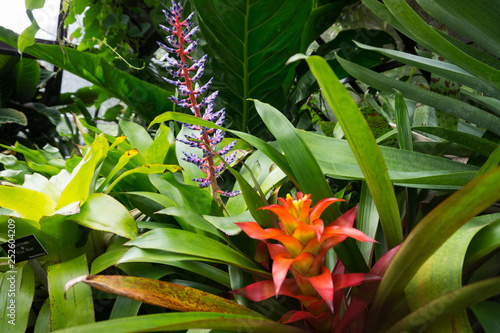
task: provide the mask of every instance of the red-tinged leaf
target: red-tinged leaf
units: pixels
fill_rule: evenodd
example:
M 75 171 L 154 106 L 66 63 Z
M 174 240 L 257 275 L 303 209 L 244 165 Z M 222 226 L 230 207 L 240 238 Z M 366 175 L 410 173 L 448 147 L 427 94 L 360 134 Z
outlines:
M 363 285 L 359 288 L 357 294 L 352 299 L 350 304 L 346 310 L 335 332 L 338 333 L 346 332 L 350 328 L 352 323 L 366 320 L 366 315 L 364 311 L 368 306 L 372 302 L 379 284 L 379 282 Z M 395 255 L 401 246 L 401 245 L 395 247 L 383 255 L 375 264 L 372 268 L 369 273 L 375 275 L 382 277 L 384 274 Z
M 260 227 L 258 223 L 254 222 L 237 222 L 236 224 L 251 238 L 260 240 L 269 239 L 277 235 L 284 235 L 285 233 L 281 230 L 273 228 L 263 229 Z
M 322 274 L 312 277 L 304 278 L 309 281 L 314 288 L 323 299 L 326 303 L 333 314 L 333 305 L 334 287 L 331 274 L 329 270 L 325 267 L 322 267 Z
M 339 217 L 334 221 L 329 225 L 331 226 L 336 226 L 353 227 L 354 221 L 359 205 L 357 205 Z
M 283 235 L 278 235 L 270 238 L 277 240 L 283 244 L 285 246 L 289 253 L 292 257 L 296 257 L 300 255 L 304 247 L 300 241 L 295 238 L 291 236 Z
M 264 241 L 259 241 L 257 244 L 256 251 L 254 259 L 262 265 L 269 270 L 269 265 L 268 261 L 269 253 L 266 242 Z
M 321 240 L 323 241 L 331 237 L 340 236 L 345 236 L 344 240 L 347 236 L 355 239 L 359 241 L 370 242 L 377 242 L 377 241 L 369 237 L 359 230 L 351 227 L 341 226 L 335 226 L 329 225 L 331 226 L 326 227 Z
M 281 286 L 287 274 L 290 267 L 294 260 L 290 256 L 288 253 L 279 253 L 275 258 L 273 262 L 273 266 L 272 271 L 275 290 L 276 297 L 278 296 Z
M 315 318 L 315 316 L 310 313 L 311 312 L 303 311 L 292 310 L 283 315 L 279 322 L 287 324 L 290 323 L 300 320 L 309 319 Z
M 334 286 L 334 291 L 337 291 L 346 288 L 360 285 L 364 282 L 379 280 L 381 280 L 380 276 L 368 274 L 358 273 L 352 273 L 350 274 L 338 274 L 332 275 L 332 278 Z
M 295 269 L 299 274 L 304 275 L 314 275 L 319 274 L 319 269 L 318 267 L 316 274 L 313 267 L 312 266 L 315 261 L 315 257 L 312 253 L 305 252 L 295 258 L 292 264 L 293 269 Z
M 313 221 L 320 218 L 321 215 L 326 208 L 335 202 L 341 201 L 345 201 L 346 200 L 335 198 L 325 198 L 320 201 L 311 209 L 310 214 L 310 220 Z
M 269 298 L 275 295 L 275 291 L 274 284 L 273 280 L 266 280 L 264 281 L 260 281 L 239 289 L 231 291 L 232 294 L 241 295 L 253 301 L 261 301 Z
M 158 280 L 129 276 L 105 275 L 87 275 L 73 279 L 66 284 L 65 290 L 67 290 L 77 283 L 82 282 L 103 291 L 123 296 L 146 303 L 179 311 L 192 312 L 212 312 L 238 314 L 255 316 L 257 313 L 243 306 L 231 301 L 215 295 L 196 289 Z
M 311 226 L 309 226 L 313 229 L 318 240 L 320 240 L 322 233 L 323 235 L 324 229 L 324 223 L 322 220 L 318 219 L 313 221 Z
M 268 250 L 271 257 L 271 259 L 275 260 L 274 259 L 278 254 L 283 252 L 287 252 L 287 250 L 285 246 L 281 244 L 266 243 L 267 245 Z

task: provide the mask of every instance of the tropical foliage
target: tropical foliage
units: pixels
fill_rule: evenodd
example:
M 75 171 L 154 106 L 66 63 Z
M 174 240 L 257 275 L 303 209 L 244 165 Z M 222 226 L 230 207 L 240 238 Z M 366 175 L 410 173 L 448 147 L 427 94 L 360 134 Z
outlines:
M 494 28 L 500 17 L 500 5 L 490 1 L 416 0 L 421 12 L 412 1 L 283 0 L 239 1 L 115 1 L 69 0 L 60 9 L 66 25 L 81 20 L 82 26 L 58 46 L 33 42 L 39 27 L 31 12 L 43 7 L 44 1 L 25 1 L 32 24 L 20 36 L 0 26 L 0 40 L 20 51 L 22 56 L 0 55 L 0 125 L 2 129 L 0 163 L 0 240 L 5 243 L 0 276 L 0 332 L 179 331 L 204 329 L 217 331 L 290 332 L 498 332 L 500 283 L 500 165 L 500 37 Z M 30 56 L 87 79 L 92 86 L 64 96 L 50 96 L 50 73 Z M 46 251 L 45 255 L 18 260 L 26 250 L 13 240 L 33 235 Z M 372 12 L 373 19 L 348 27 L 359 12 Z M 119 104 L 102 110 L 103 101 L 117 97 Z

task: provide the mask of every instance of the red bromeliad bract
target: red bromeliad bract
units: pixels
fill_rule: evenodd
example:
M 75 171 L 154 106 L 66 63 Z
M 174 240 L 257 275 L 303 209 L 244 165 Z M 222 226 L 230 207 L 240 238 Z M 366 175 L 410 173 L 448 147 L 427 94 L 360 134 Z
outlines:
M 334 311 L 341 303 L 343 294 L 334 292 L 345 288 L 355 286 L 369 280 L 380 279 L 380 277 L 362 273 L 344 274 L 345 269 L 339 260 L 332 274 L 325 265 L 325 258 L 327 251 L 348 237 L 361 241 L 376 242 L 353 227 L 357 207 L 353 208 L 325 227 L 324 221 L 319 218 L 328 206 L 342 199 L 332 198 L 323 199 L 311 208 L 310 194 L 305 195 L 298 191 L 294 199 L 288 194 L 286 199 L 278 198 L 280 203 L 260 208 L 276 213 L 280 220 L 278 228 L 263 229 L 255 222 L 244 222 L 236 224 L 250 237 L 265 242 L 273 262 L 272 271 L 273 279 L 257 282 L 244 288 L 233 291 L 233 293 L 243 295 L 254 301 L 260 301 L 276 295 L 285 295 L 298 299 L 307 311 L 290 311 L 280 320 L 286 323 L 304 319 L 309 327 L 315 331 L 322 332 L 329 332 L 334 326 L 334 322 L 338 322 L 339 311 Z M 292 274 L 293 278 L 287 278 L 288 271 Z M 267 240 L 277 240 L 280 244 L 270 242 Z

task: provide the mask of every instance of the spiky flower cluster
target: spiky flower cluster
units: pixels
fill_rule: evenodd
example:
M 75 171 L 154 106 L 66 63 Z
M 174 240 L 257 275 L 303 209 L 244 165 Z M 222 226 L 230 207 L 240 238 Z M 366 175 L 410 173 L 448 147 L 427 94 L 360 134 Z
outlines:
M 183 5 L 181 0 L 177 4 L 172 0 L 170 11 L 164 10 L 166 20 L 173 27 L 167 27 L 160 25 L 168 34 L 167 39 L 170 46 L 157 42 L 169 55 L 166 70 L 175 79 L 163 78 L 169 83 L 175 85 L 180 96 L 188 98 L 180 98 L 173 96 L 168 99 L 182 108 L 189 108 L 196 117 L 213 122 L 220 127 L 223 123 L 225 118 L 225 110 L 214 111 L 214 101 L 217 96 L 218 90 L 207 96 L 207 92 L 212 82 L 213 78 L 203 85 L 197 82 L 202 77 L 207 56 L 206 54 L 198 60 L 193 59 L 190 55 L 195 49 L 199 41 L 192 39 L 199 27 L 193 27 L 192 19 L 194 12 L 189 15 L 185 20 L 181 21 Z M 213 195 L 218 194 L 231 197 L 238 195 L 239 191 L 230 192 L 219 190 L 216 179 L 226 167 L 222 161 L 218 166 L 214 166 L 213 155 L 213 150 L 229 164 L 233 162 L 236 156 L 236 152 L 229 154 L 230 150 L 235 146 L 236 140 L 217 151 L 216 147 L 224 138 L 226 132 L 195 125 L 183 124 L 187 127 L 199 133 L 185 136 L 186 140 L 177 139 L 182 143 L 202 150 L 204 156 L 200 157 L 195 154 L 183 152 L 185 156 L 184 160 L 197 166 L 208 176 L 204 178 L 196 178 L 192 180 L 198 182 L 200 187 L 211 187 Z M 205 109 L 204 114 L 201 114 L 201 109 Z

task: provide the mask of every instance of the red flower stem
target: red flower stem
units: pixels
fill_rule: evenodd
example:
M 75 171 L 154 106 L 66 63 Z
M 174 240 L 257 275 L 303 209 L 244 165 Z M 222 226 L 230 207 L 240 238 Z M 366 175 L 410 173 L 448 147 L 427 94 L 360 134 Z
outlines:
M 211 185 L 211 194 L 218 203 L 227 211 L 221 200 L 217 195 L 218 192 L 221 191 L 216 179 L 215 167 L 212 155 L 211 153 L 206 156 L 208 166 L 207 176 L 210 177 Z M 198 107 L 197 99 L 192 87 L 192 82 L 190 77 L 188 68 L 183 68 L 183 75 L 185 80 L 185 84 L 187 89 L 190 93 L 189 99 L 192 105 L 194 111 L 197 118 L 202 118 L 199 106 Z M 180 59 L 182 63 L 187 64 L 186 57 L 184 50 L 184 38 L 182 35 L 181 23 L 177 17 L 176 20 L 176 31 L 180 47 L 179 51 Z M 207 151 L 210 152 L 211 151 L 210 140 L 206 128 L 202 126 L 202 138 Z

